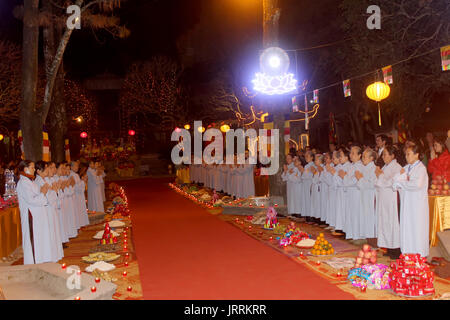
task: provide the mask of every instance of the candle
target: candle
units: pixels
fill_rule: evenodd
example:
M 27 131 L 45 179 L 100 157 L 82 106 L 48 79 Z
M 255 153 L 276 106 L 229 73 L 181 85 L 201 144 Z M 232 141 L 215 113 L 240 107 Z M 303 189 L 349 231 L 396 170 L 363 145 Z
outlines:
M 66 263 L 63 263 L 61 267 L 63 269 L 67 268 L 66 267 Z
M 337 274 L 337 277 L 341 277 L 341 273 L 339 271 Z
M 124 277 L 127 276 L 127 271 L 124 271 L 123 274 Z
M 273 240 L 273 239 L 272 235 L 269 239 L 269 240 Z
M 129 264 L 126 260 L 125 262 L 125 266 L 128 266 Z
M 92 293 L 96 292 L 96 288 L 94 285 L 92 288 L 91 286 L 91 291 Z
M 99 283 L 100 282 L 100 278 L 96 277 L 95 280 L 96 283 Z
M 76 300 L 80 300 L 82 299 L 78 296 L 77 296 L 73 299 Z
M 131 292 L 132 291 L 132 287 L 130 286 L 128 286 L 127 289 L 127 291 Z
M 315 263 L 319 266 L 321 263 L 322 262 L 318 261 Z
M 126 239 L 123 241 L 125 245 L 126 243 L 127 245 L 127 240 Z
M 78 270 L 77 273 L 77 275 L 81 275 L 81 270 Z
M 125 256 L 128 257 L 129 257 L 129 253 L 126 253 Z

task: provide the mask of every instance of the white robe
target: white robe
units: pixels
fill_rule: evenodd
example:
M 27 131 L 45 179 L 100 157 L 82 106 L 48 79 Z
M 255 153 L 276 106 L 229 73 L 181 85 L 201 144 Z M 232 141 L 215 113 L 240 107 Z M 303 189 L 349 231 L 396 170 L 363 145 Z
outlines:
M 377 242 L 379 247 L 394 249 L 400 247 L 400 227 L 398 213 L 398 204 L 397 191 L 393 190 L 393 177 L 399 173 L 402 167 L 401 167 L 394 158 L 388 165 L 386 165 L 382 168 L 383 172 L 377 179 L 375 184 L 376 188 L 376 194 Z
M 78 230 L 76 222 L 75 213 L 77 209 L 76 203 L 73 198 L 74 191 L 72 186 L 69 186 L 63 189 L 63 212 L 67 220 L 67 223 L 69 227 L 69 238 L 73 238 L 77 237 L 77 230 Z M 70 178 L 68 176 L 59 177 L 64 181 L 66 181 Z
M 255 195 L 254 171 L 254 165 L 252 164 L 245 164 L 243 168 L 242 169 L 242 175 L 243 197 L 245 198 L 254 197 Z
M 376 222 L 375 199 L 375 183 L 377 178 L 375 174 L 375 165 L 373 161 L 363 167 L 363 171 L 360 172 L 364 175 L 357 183 L 358 187 L 361 191 L 361 200 L 360 223 L 360 234 L 362 238 L 376 238 Z
M 334 179 L 337 188 L 336 197 L 336 206 L 335 229 L 338 230 L 344 231 L 346 223 L 347 199 L 347 192 L 346 188 L 344 184 L 344 180 L 338 175 L 339 171 L 342 170 L 346 172 L 350 171 L 352 164 L 349 162 L 345 162 L 347 163 L 337 165 L 335 169 Z
M 227 184 L 227 180 L 228 166 L 223 164 L 221 164 L 219 170 L 220 170 L 222 185 L 222 190 L 224 193 L 228 193 Z
M 361 202 L 361 192 L 357 185 L 357 180 L 354 174 L 356 170 L 362 172 L 364 167 L 361 161 L 355 162 L 357 163 L 352 163 L 349 170 L 343 180 L 343 183 L 346 189 L 346 216 L 345 220 L 344 231 L 346 234 L 346 239 L 351 239 L 356 240 L 363 239 L 360 228 Z
M 292 163 L 288 165 L 288 169 L 287 172 L 283 172 L 281 176 L 282 180 L 286 182 L 287 196 L 287 202 L 288 214 L 295 214 L 299 213 L 296 207 L 295 198 L 296 197 L 295 190 L 295 175 L 299 176 L 298 175 L 299 171 L 298 170 L 293 163 Z M 288 172 L 292 169 L 292 173 Z
M 16 188 L 19 204 L 21 221 L 22 237 L 22 243 L 24 258 L 24 264 L 33 264 L 44 263 L 53 261 L 49 222 L 47 206 L 48 206 L 48 200 L 40 191 L 37 185 L 27 177 L 21 175 Z M 33 230 L 34 254 L 31 239 L 29 221 L 29 211 L 33 219 Z
M 233 188 L 233 181 L 234 175 L 233 170 L 234 172 L 234 166 L 230 165 L 227 165 L 228 169 L 227 170 L 227 193 L 231 195 L 232 196 L 234 195 Z
M 89 220 L 86 207 L 85 194 L 85 181 L 81 180 L 78 174 L 72 171 L 71 170 L 70 176 L 74 178 L 76 185 L 75 183 L 74 192 L 74 199 L 77 203 L 77 208 L 78 210 L 76 214 L 77 222 L 78 227 L 82 227 L 88 225 L 89 225 Z
M 322 187 L 322 193 L 321 191 L 323 207 L 322 216 L 322 221 L 324 221 L 331 226 L 334 226 L 335 215 L 336 197 L 336 188 L 334 180 L 334 176 L 324 168 L 324 170 L 321 175 Z M 331 167 L 334 167 L 334 164 L 330 164 Z
M 320 218 L 321 216 L 322 205 L 321 200 L 321 189 L 320 174 L 316 165 L 314 165 L 316 172 L 313 176 L 311 188 L 311 216 L 315 218 Z
M 308 216 L 312 216 L 311 199 L 311 188 L 313 180 L 313 175 L 311 171 L 310 171 L 312 166 L 314 166 L 314 162 L 309 162 L 311 163 L 306 164 L 304 168 L 304 171 L 302 175 L 302 182 L 303 186 L 302 189 L 303 195 L 302 200 L 303 198 L 304 205 L 303 207 L 304 211 L 303 215 Z
M 60 189 L 59 189 L 57 193 L 57 210 L 60 222 L 60 226 L 62 239 L 63 243 L 69 242 L 69 236 L 71 232 L 71 228 L 68 222 L 66 211 L 64 210 L 65 206 L 64 197 L 64 191 Z M 56 175 L 52 177 L 52 181 L 54 182 L 62 180 L 60 176 Z
M 100 184 L 100 189 L 102 197 L 103 202 L 107 201 L 106 200 L 105 191 L 105 184 L 104 180 L 106 176 L 107 175 L 103 172 L 101 176 L 99 176 L 101 181 Z
M 58 220 L 58 226 L 60 237 L 61 243 L 65 243 L 69 241 L 69 239 L 65 230 L 63 218 L 61 213 L 60 200 L 57 192 L 53 190 L 49 190 L 47 194 L 47 198 L 49 202 L 49 205 L 52 206 Z M 44 180 L 50 185 L 58 181 L 57 175 L 52 177 L 46 177 Z
M 104 206 L 100 188 L 99 186 L 101 181 L 100 180 L 99 176 L 97 176 L 96 171 L 93 169 L 89 168 L 87 171 L 88 179 L 88 207 L 90 211 L 100 212 L 104 212 Z
M 394 182 L 393 186 L 394 190 L 399 190 L 400 194 L 400 248 L 402 253 L 407 254 L 421 254 L 422 257 L 427 257 L 429 253 L 429 214 L 428 191 L 428 176 L 426 168 L 421 161 L 417 161 L 412 165 L 408 165 L 404 167 L 406 173 L 398 174 L 394 177 Z M 409 169 L 409 180 L 408 179 L 408 171 Z
M 304 211 L 303 206 L 304 208 L 303 193 L 302 172 L 295 167 L 295 171 L 294 174 L 289 177 L 290 181 L 293 182 L 293 186 L 294 204 L 293 213 L 298 214 L 303 214 Z
M 51 248 L 52 262 L 56 262 L 60 260 L 64 255 L 62 244 L 58 214 L 52 205 L 50 200 L 56 201 L 56 195 L 55 191 L 49 189 L 46 195 L 43 195 L 47 198 L 48 204 L 46 207 L 49 225 L 49 229 L 48 232 L 50 237 L 51 245 L 50 250 Z M 46 181 L 41 176 L 37 175 L 34 182 L 37 186 L 38 190 L 47 183 L 50 185 L 50 183 Z

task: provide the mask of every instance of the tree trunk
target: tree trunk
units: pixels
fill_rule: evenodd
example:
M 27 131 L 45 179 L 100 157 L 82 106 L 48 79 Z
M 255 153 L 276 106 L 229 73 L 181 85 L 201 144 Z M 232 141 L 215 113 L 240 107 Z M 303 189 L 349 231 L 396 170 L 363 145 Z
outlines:
M 278 154 L 279 162 L 279 167 L 278 172 L 274 175 L 269 175 L 269 193 L 271 197 L 283 197 L 285 204 L 286 202 L 286 184 L 282 180 L 281 176 L 282 172 L 282 165 L 286 162 L 285 155 L 284 128 L 285 119 L 284 115 L 280 112 L 274 112 L 274 129 L 277 129 L 279 133 L 279 142 L 278 140 L 279 148 L 279 156 Z
M 67 120 L 66 109 L 64 101 L 64 71 L 62 61 L 58 70 L 54 85 L 53 98 L 51 101 L 50 110 L 47 121 L 49 130 L 49 137 L 51 144 L 51 150 L 52 160 L 56 162 L 61 162 L 65 160 L 64 143 L 64 136 L 67 130 Z M 55 44 L 61 36 L 53 24 L 44 27 L 44 53 L 47 83 L 50 83 L 52 76 L 52 68 L 56 50 Z M 52 6 L 49 0 L 45 0 L 43 7 L 45 11 L 52 13 Z
M 23 138 L 23 142 L 25 157 L 27 160 L 37 161 L 42 159 L 42 118 L 40 112 L 36 110 L 36 97 L 38 77 L 38 51 L 39 29 L 38 21 L 39 7 L 39 0 L 24 0 L 23 37 L 22 90 L 22 103 L 20 113 L 20 122 Z

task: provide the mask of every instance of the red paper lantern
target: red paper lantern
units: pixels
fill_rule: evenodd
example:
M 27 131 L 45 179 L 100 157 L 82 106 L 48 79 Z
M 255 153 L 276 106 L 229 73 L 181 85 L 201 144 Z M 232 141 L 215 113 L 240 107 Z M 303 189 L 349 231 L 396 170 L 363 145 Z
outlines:
M 88 136 L 86 132 L 82 132 L 80 135 L 81 138 L 87 138 L 87 136 Z
M 135 135 L 135 131 L 131 129 L 128 131 L 128 135 L 133 136 Z

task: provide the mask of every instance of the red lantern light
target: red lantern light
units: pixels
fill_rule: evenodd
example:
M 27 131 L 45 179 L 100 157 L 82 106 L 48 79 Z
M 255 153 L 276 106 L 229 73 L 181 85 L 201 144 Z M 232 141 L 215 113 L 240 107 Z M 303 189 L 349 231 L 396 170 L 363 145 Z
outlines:
M 131 129 L 128 131 L 128 135 L 133 136 L 135 135 L 135 131 Z
M 88 136 L 86 132 L 82 132 L 80 135 L 81 138 L 87 138 L 87 136 Z

